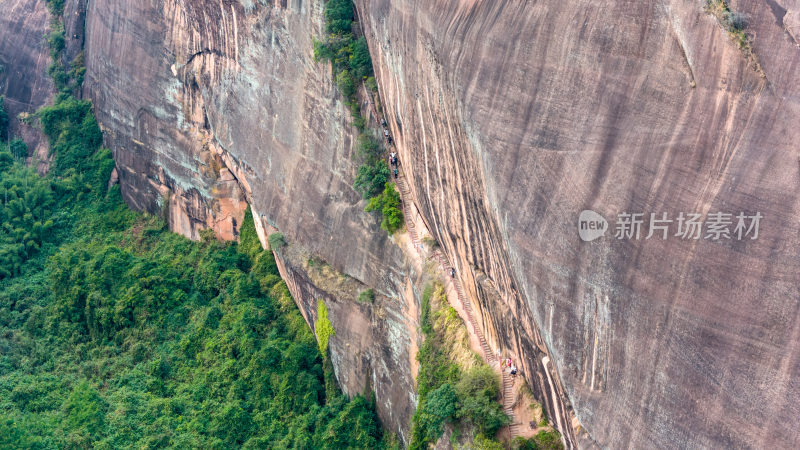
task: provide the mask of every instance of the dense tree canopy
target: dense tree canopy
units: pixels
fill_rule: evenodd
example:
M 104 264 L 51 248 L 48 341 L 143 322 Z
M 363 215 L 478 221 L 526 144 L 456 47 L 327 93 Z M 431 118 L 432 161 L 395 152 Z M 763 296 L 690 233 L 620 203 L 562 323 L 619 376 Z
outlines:
M 353 19 L 353 7 L 352 0 L 328 0 L 325 6 L 324 11 L 327 33 L 334 34 L 350 33 L 351 29 L 351 23 Z
M 314 336 L 303 319 L 280 278 L 271 252 L 262 251 L 251 220 L 242 227 L 242 245 L 223 243 L 209 236 L 197 243 L 169 232 L 158 218 L 131 212 L 121 201 L 118 188 L 108 190 L 106 184 L 113 162 L 108 151 L 100 148 L 101 136 L 88 103 L 59 95 L 56 104 L 38 113 L 55 155 L 50 176 L 40 177 L 0 144 L 0 269 L 0 448 L 379 448 L 385 444 L 371 401 L 360 396 L 350 400 L 338 392 Z

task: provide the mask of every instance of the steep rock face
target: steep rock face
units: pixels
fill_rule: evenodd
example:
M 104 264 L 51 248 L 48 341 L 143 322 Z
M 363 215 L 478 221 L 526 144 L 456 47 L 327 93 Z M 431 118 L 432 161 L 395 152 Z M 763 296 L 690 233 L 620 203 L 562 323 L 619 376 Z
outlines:
M 382 284 L 373 301 L 359 301 L 358 297 L 368 286 L 334 269 L 326 263 L 315 258 L 295 244 L 274 251 L 280 272 L 308 324 L 314 329 L 317 322 L 318 302 L 324 303 L 335 333 L 328 342 L 328 350 L 336 378 L 344 391 L 351 395 L 360 393 L 368 397 L 374 393 L 378 414 L 385 428 L 397 434 L 402 442 L 409 443 L 409 422 L 417 403 L 415 378 L 418 372 L 416 357 L 419 339 L 418 320 L 419 288 L 428 282 L 429 278 L 421 268 L 405 265 L 400 267 L 399 278 Z
M 17 121 L 17 116 L 21 113 L 31 113 L 46 103 L 51 96 L 53 85 L 47 74 L 47 68 L 50 61 L 49 50 L 44 36 L 48 33 L 49 15 L 45 0 L 0 0 L 0 83 L 0 95 L 5 96 L 5 107 L 11 121 L 10 126 L 11 134 L 22 136 L 32 150 L 44 150 L 46 156 L 46 144 L 42 142 L 41 133 Z
M 251 206 L 262 242 L 270 231 L 280 230 L 292 247 L 300 249 L 292 260 L 278 255 L 284 275 L 306 319 L 313 327 L 318 299 L 326 302 L 336 334 L 329 346 L 337 377 L 345 392 L 352 395 L 374 390 L 382 422 L 405 440 L 416 401 L 413 369 L 418 338 L 415 309 L 420 291 L 420 271 L 409 267 L 401 250 L 388 239 L 374 216 L 363 211 L 365 203 L 351 187 L 357 167 L 353 159 L 355 137 L 347 108 L 341 104 L 333 86 L 329 67 L 312 61 L 312 37 L 322 35 L 322 4 L 318 2 L 183 1 L 127 2 L 93 0 L 86 10 L 86 95 L 92 99 L 108 146 L 113 150 L 124 197 L 133 207 L 167 215 L 172 229 L 196 239 L 202 229 L 210 227 L 225 239 L 235 239 L 248 202 Z M 344 293 L 314 282 L 304 264 L 311 258 L 318 258 L 363 289 L 374 287 L 378 293 L 375 305 L 358 305 L 353 288 Z
M 84 87 L 85 94 L 94 101 L 98 119 L 105 134 L 105 142 L 114 152 L 124 199 L 136 208 L 166 215 L 173 229 L 196 239 L 203 228 L 213 228 L 221 237 L 234 239 L 246 205 L 243 187 L 223 161 L 226 150 L 215 138 L 206 104 L 214 81 L 231 76 L 238 67 L 235 52 L 228 52 L 226 41 L 228 29 L 234 29 L 236 8 L 226 10 L 215 4 L 212 10 L 212 20 L 203 22 L 209 29 L 196 25 L 198 10 L 181 2 L 145 3 L 96 1 L 90 3 L 87 10 L 85 53 L 87 71 Z
M 217 183 L 226 180 L 225 167 L 238 183 L 242 197 L 252 204 L 260 224 L 278 227 L 291 242 L 304 242 L 328 261 L 360 279 L 371 280 L 368 268 L 380 262 L 390 266 L 400 258 L 400 252 L 386 245 L 386 236 L 376 232 L 373 216 L 363 212 L 363 204 L 351 185 L 357 166 L 351 159 L 354 138 L 347 111 L 336 97 L 328 68 L 311 60 L 312 38 L 321 34 L 321 4 L 294 2 L 290 5 L 231 2 L 188 2 L 169 0 L 147 5 L 97 1 L 90 3 L 87 16 L 86 75 L 85 91 L 94 101 L 107 141 L 114 150 L 126 199 L 138 208 L 157 212 L 159 195 L 154 185 L 167 184 L 172 191 L 198 200 L 213 215 L 222 210 L 214 205 L 214 199 L 229 198 L 229 193 L 217 193 Z M 172 226 L 177 230 L 196 238 L 196 230 Z M 243 210 L 229 213 L 233 223 L 241 219 Z M 343 246 L 334 236 L 360 245 Z M 186 212 L 194 222 L 202 212 Z
M 421 1 L 358 0 L 387 114 L 420 210 L 479 303 L 483 326 L 494 348 L 516 355 L 527 379 L 571 444 L 617 447 L 797 447 L 800 367 L 800 309 L 798 213 L 800 110 L 796 3 L 780 0 L 728 2 L 732 10 L 746 14 L 755 59 L 747 58 L 700 1 L 614 2 Z M 763 214 L 758 240 L 652 239 L 614 239 L 617 213 L 645 213 L 645 228 L 651 214 L 710 213 Z M 609 218 L 612 229 L 596 242 L 581 242 L 577 232 L 578 214 L 588 208 Z

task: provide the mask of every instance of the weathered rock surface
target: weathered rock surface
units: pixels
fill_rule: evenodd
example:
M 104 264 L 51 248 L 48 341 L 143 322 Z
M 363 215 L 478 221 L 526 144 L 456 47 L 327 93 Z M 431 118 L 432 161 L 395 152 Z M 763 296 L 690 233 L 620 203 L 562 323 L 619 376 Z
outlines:
M 5 96 L 5 107 L 10 119 L 10 131 L 13 136 L 22 136 L 33 152 L 37 150 L 42 139 L 41 133 L 17 120 L 19 113 L 31 113 L 45 104 L 52 95 L 53 85 L 47 74 L 47 68 L 50 62 L 49 51 L 45 38 L 48 31 L 49 15 L 45 0 L 0 0 L 0 66 L 0 95 Z M 46 151 L 46 142 L 41 149 Z
M 329 319 L 336 333 L 329 341 L 328 349 L 336 377 L 343 389 L 351 395 L 360 393 L 368 397 L 374 392 L 378 414 L 385 427 L 396 434 L 405 444 L 409 443 L 409 422 L 417 403 L 416 385 L 415 381 L 418 371 L 416 356 L 419 338 L 418 323 L 419 286 L 423 286 L 430 280 L 425 273 L 408 265 L 401 267 L 404 271 L 398 274 L 398 279 L 384 283 L 372 302 L 359 302 L 358 297 L 368 286 L 334 269 L 323 261 L 314 258 L 295 244 L 275 251 L 280 272 L 308 324 L 314 329 L 317 319 L 317 305 L 320 300 L 326 305 Z
M 793 19 L 799 11 L 796 1 L 729 1 L 731 9 L 745 14 L 763 79 L 700 1 L 626 2 L 421 1 L 356 0 L 365 22 L 383 100 L 421 211 L 481 303 L 483 324 L 496 346 L 519 356 L 526 377 L 571 439 L 585 445 L 642 448 L 659 447 L 794 448 L 799 444 L 800 309 L 798 216 L 800 92 L 800 56 Z M 593 209 L 613 221 L 621 212 L 668 213 L 674 220 L 680 212 L 763 214 L 758 240 L 644 240 L 615 240 L 613 227 L 606 237 L 591 243 L 579 241 L 576 218 L 582 209 Z M 571 403 L 583 431 L 570 433 L 564 403 L 549 401 L 551 386 Z M 560 379 L 549 382 L 542 368 L 546 363 Z
M 268 230 L 280 229 L 288 242 L 362 284 L 376 288 L 379 299 L 374 306 L 357 304 L 353 295 L 344 298 L 310 282 L 301 258 L 282 260 L 286 279 L 305 317 L 313 327 L 318 298 L 327 301 L 336 335 L 331 342 L 331 355 L 342 390 L 353 395 L 372 388 L 377 394 L 378 410 L 385 425 L 405 439 L 416 402 L 413 367 L 418 338 L 415 315 L 408 312 L 418 300 L 419 287 L 408 281 L 416 278 L 399 248 L 388 240 L 374 216 L 363 211 L 365 204 L 351 186 L 358 166 L 352 159 L 355 139 L 349 112 L 334 91 L 329 67 L 312 61 L 312 38 L 322 34 L 322 4 L 318 2 L 286 2 L 190 1 L 124 2 L 96 0 L 89 4 L 86 16 L 86 95 L 93 99 L 97 115 L 116 160 L 123 196 L 135 208 L 168 214 L 171 228 L 196 239 L 201 229 L 210 227 L 225 239 L 235 239 L 248 202 L 252 207 L 262 241 Z

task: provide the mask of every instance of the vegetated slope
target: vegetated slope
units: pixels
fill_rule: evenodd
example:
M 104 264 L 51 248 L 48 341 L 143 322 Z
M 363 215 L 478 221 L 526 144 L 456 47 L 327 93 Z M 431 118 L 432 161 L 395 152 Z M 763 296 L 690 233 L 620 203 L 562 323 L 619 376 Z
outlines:
M 748 33 L 766 79 L 753 70 L 727 29 L 697 1 L 600 3 L 583 0 L 548 3 L 429 1 L 357 0 L 387 116 L 418 209 L 463 280 L 492 348 L 516 354 L 522 371 L 569 442 L 607 446 L 792 447 L 797 435 L 796 406 L 798 273 L 796 125 L 799 114 L 796 11 L 782 2 L 736 1 L 730 7 L 749 16 Z M 118 160 L 123 191 L 132 204 L 156 212 L 160 189 L 174 187 L 173 204 L 203 223 L 216 198 L 213 152 L 229 153 L 252 190 L 252 203 L 263 223 L 277 226 L 292 243 L 304 244 L 343 272 L 398 297 L 405 282 L 402 253 L 370 228 L 351 184 L 358 168 L 350 158 L 355 138 L 342 103 L 333 100 L 333 79 L 311 62 L 312 36 L 322 35 L 322 3 L 298 2 L 120 2 L 96 0 L 87 12 L 86 94 L 93 98 Z M 574 230 L 576 214 L 587 207 L 611 218 L 624 211 L 646 213 L 760 212 L 770 218 L 758 240 L 743 242 L 607 239 L 582 244 Z M 411 376 L 403 371 L 385 371 L 393 376 L 372 376 L 385 409 L 398 410 Z M 352 351 L 356 339 L 341 343 L 339 373 L 349 371 L 350 392 L 359 391 L 360 367 L 385 367 Z M 567 429 L 578 422 L 585 433 L 575 438 Z M 414 310 L 396 307 L 394 318 Z M 343 238 L 364 244 L 342 246 Z
M 424 449 L 441 438 L 446 423 L 451 425 L 453 429 L 449 438 L 452 444 L 465 442 L 479 446 L 501 445 L 492 439 L 498 430 L 509 423 L 509 417 L 505 415 L 498 400 L 500 393 L 500 382 L 496 373 L 476 354 L 469 347 L 466 329 L 457 312 L 448 305 L 443 286 L 437 283 L 425 288 L 422 299 L 420 320 L 425 339 L 417 355 L 420 365 L 418 380 L 419 406 L 413 417 L 410 449 Z
M 242 245 L 222 243 L 209 236 L 197 243 L 167 231 L 161 219 L 132 212 L 122 203 L 118 188 L 106 185 L 113 163 L 108 150 L 100 149 L 99 131 L 88 104 L 61 94 L 54 105 L 39 113 L 56 157 L 50 176 L 39 177 L 0 145 L 0 199 L 3 217 L 0 245 L 4 271 L 0 283 L 0 447 L 47 448 L 199 447 L 374 448 L 384 444 L 371 401 L 359 396 L 351 400 L 340 394 L 330 372 L 325 372 L 316 342 L 279 277 L 271 253 L 260 250 L 251 219 L 242 231 Z M 23 221 L 9 229 L 7 218 Z M 29 231 L 18 236 L 16 229 Z

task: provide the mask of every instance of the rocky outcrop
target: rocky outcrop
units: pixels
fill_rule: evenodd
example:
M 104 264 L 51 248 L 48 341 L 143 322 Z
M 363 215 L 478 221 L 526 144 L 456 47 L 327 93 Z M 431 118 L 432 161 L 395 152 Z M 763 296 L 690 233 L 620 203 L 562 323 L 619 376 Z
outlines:
M 415 378 L 418 372 L 417 354 L 419 337 L 418 324 L 419 287 L 431 280 L 424 270 L 409 264 L 402 266 L 397 280 L 387 280 L 371 301 L 358 298 L 369 286 L 335 269 L 326 262 L 315 257 L 296 244 L 274 250 L 281 274 L 308 324 L 314 329 L 317 319 L 317 303 L 323 301 L 336 334 L 329 340 L 328 350 L 336 377 L 342 389 L 350 395 L 359 394 L 375 399 L 379 417 L 387 430 L 397 434 L 401 442 L 409 443 L 409 421 L 414 412 L 417 402 Z
M 17 120 L 18 116 L 31 113 L 45 104 L 52 96 L 53 85 L 47 74 L 47 68 L 50 62 L 49 51 L 45 38 L 48 31 L 50 17 L 45 0 L 0 0 L 0 77 L 0 95 L 5 96 L 5 107 L 10 119 L 10 131 L 12 136 L 21 136 L 27 143 L 32 154 L 47 155 L 46 144 L 37 130 Z
M 763 78 L 714 17 L 696 1 L 634 2 L 495 2 L 358 0 L 384 103 L 421 213 L 480 303 L 483 326 L 496 348 L 519 357 L 526 377 L 571 443 L 617 447 L 795 447 L 800 430 L 795 420 L 800 370 L 798 272 L 798 140 L 800 57 L 790 20 L 797 8 L 782 0 L 729 2 L 730 9 L 744 14 Z M 764 215 L 758 240 L 654 239 L 614 239 L 613 220 L 622 212 L 679 214 L 720 212 Z M 602 240 L 582 243 L 577 234 L 578 214 L 588 208 L 612 220 L 612 229 Z
M 123 197 L 135 208 L 166 215 L 172 229 L 196 239 L 203 228 L 213 228 L 222 238 L 235 239 L 246 208 L 246 188 L 225 165 L 226 149 L 212 132 L 216 123 L 209 118 L 207 103 L 213 101 L 209 90 L 215 87 L 211 82 L 232 74 L 236 69 L 235 58 L 226 53 L 226 26 L 233 30 L 235 8 L 228 11 L 215 4 L 212 10 L 214 21 L 202 22 L 210 29 L 191 28 L 201 11 L 180 2 L 166 2 L 160 5 L 95 1 L 89 3 L 86 13 L 85 59 L 87 70 L 84 86 L 85 95 L 94 101 L 97 116 L 105 135 L 105 143 L 114 151 Z M 81 7 L 66 7 L 65 17 L 81 16 Z

